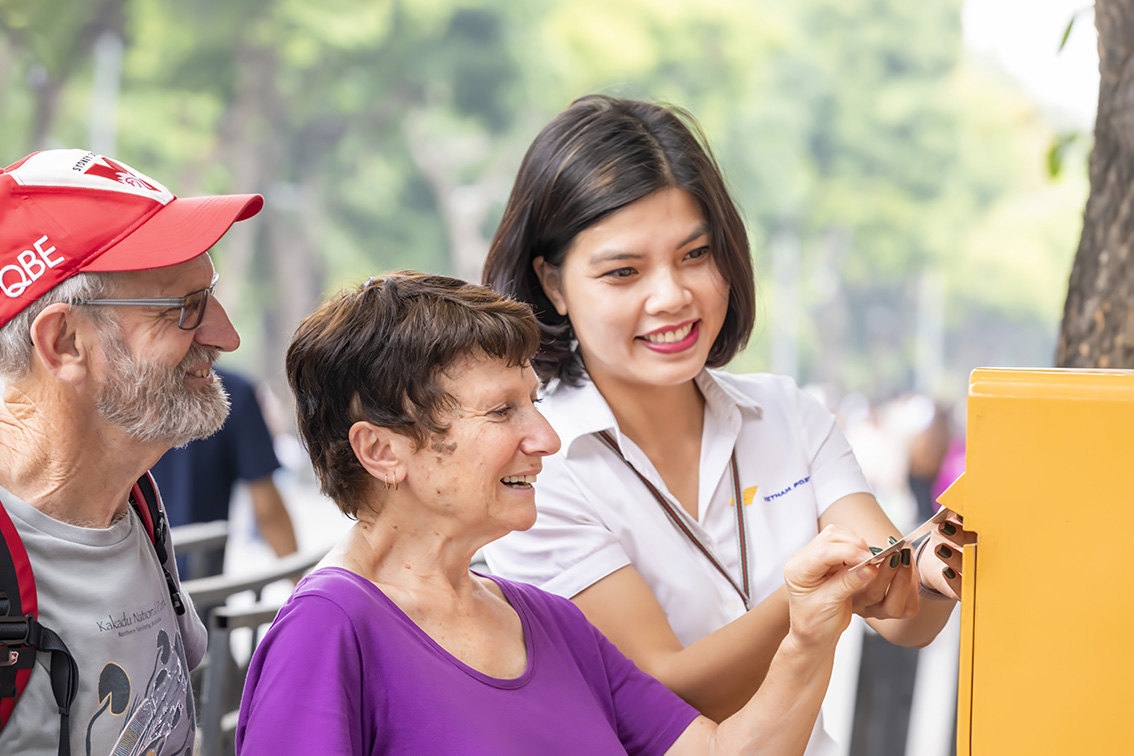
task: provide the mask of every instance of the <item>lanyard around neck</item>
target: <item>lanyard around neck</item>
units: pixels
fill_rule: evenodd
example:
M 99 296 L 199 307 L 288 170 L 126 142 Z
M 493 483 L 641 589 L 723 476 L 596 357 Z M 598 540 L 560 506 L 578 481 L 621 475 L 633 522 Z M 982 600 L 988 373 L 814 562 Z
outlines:
M 609 432 L 604 430 L 595 434 L 616 453 L 645 486 L 677 529 L 699 550 L 712 565 L 732 586 L 743 600 L 746 609 L 750 608 L 750 589 L 744 508 L 744 503 L 739 482 L 738 467 L 734 448 L 730 460 L 730 467 L 734 496 L 737 524 L 737 532 L 741 570 L 741 585 L 733 577 L 714 555 L 707 545 L 692 531 L 679 514 L 671 501 L 625 458 L 617 442 Z

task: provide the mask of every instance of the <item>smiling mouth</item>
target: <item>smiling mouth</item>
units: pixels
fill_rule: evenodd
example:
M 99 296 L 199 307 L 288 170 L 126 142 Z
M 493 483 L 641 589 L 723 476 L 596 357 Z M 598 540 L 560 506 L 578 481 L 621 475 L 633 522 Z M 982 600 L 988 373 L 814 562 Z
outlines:
M 518 475 L 516 476 L 507 476 L 501 479 L 504 484 L 509 487 L 519 489 L 528 489 L 532 488 L 532 484 L 536 481 L 536 475 Z
M 697 321 L 693 321 L 673 330 L 661 332 L 656 332 L 639 337 L 648 342 L 658 344 L 663 344 L 676 343 L 682 341 L 689 336 Z
M 191 370 L 189 374 L 195 377 L 202 378 L 206 378 L 210 376 L 212 372 L 211 366 L 206 368 L 192 371 Z

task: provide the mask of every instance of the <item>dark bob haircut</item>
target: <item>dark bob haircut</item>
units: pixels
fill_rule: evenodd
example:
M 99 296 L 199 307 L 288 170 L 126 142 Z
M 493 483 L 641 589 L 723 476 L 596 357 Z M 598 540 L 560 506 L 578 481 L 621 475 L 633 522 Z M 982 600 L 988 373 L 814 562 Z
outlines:
M 405 435 L 421 446 L 428 438 L 447 432 L 446 416 L 457 404 L 440 383 L 443 374 L 465 358 L 490 357 L 512 366 L 526 365 L 539 346 L 538 328 L 529 306 L 500 296 L 483 287 L 443 276 L 404 272 L 374 278 L 353 290 L 342 290 L 305 319 L 296 330 L 286 356 L 286 375 L 296 400 L 297 425 L 324 494 L 332 498 L 344 513 L 355 518 L 373 481 L 354 454 L 348 435 L 354 422 L 367 421 Z
M 573 335 L 569 318 L 559 315 L 544 292 L 534 270 L 533 259 L 540 257 L 553 266 L 561 265 L 577 234 L 631 203 L 665 188 L 683 189 L 698 201 L 709 227 L 713 257 L 729 288 L 729 301 L 724 323 L 706 361 L 711 368 L 725 365 L 748 340 L 755 318 L 755 288 L 747 230 L 695 119 L 680 108 L 591 94 L 575 101 L 540 132 L 525 155 L 485 265 L 483 281 L 495 291 L 531 305 L 539 321 L 541 345 L 532 363 L 544 383 L 554 378 L 575 385 L 585 373 L 580 355 L 570 347 Z

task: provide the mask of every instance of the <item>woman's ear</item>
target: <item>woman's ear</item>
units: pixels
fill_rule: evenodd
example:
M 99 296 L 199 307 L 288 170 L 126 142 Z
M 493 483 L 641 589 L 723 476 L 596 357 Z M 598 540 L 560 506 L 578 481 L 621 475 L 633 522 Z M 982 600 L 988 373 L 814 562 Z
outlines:
M 568 315 L 565 297 L 562 291 L 562 279 L 559 267 L 549 263 L 541 256 L 533 259 L 532 265 L 545 293 L 556 309 L 559 315 L 564 316 Z
M 408 438 L 389 429 L 366 421 L 358 421 L 351 426 L 348 436 L 353 452 L 365 470 L 377 480 L 393 486 L 405 478 L 406 467 L 403 461 L 411 443 Z
M 33 344 L 34 354 L 45 370 L 60 380 L 74 383 L 86 376 L 94 332 L 91 328 L 80 329 L 73 306 L 65 303 L 56 303 L 46 307 L 32 322 L 29 334 Z

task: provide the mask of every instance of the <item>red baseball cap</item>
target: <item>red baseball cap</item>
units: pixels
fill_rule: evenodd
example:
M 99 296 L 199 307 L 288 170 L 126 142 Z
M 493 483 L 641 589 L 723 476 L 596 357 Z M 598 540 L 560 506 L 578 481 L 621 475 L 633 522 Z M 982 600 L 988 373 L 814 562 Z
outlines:
M 257 194 L 177 198 L 159 183 L 121 163 L 87 150 L 62 149 L 34 153 L 0 171 L 0 328 L 55 285 L 80 272 L 132 271 L 166 267 L 185 262 L 209 250 L 234 223 L 255 216 L 263 206 L 263 198 Z

